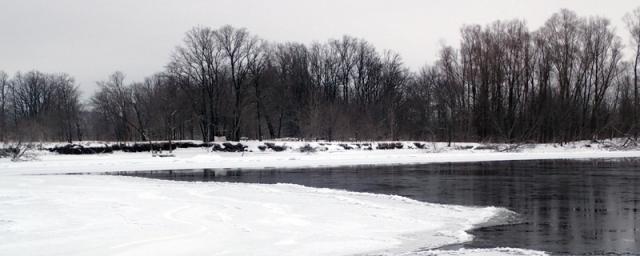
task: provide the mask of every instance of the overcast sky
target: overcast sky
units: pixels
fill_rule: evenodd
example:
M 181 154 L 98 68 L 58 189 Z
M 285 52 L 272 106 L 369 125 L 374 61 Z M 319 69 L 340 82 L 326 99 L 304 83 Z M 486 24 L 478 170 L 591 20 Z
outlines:
M 196 25 L 216 27 L 228 24 L 238 27 L 246 27 L 250 32 L 268 40 L 277 42 L 292 41 L 307 43 L 339 37 L 344 34 L 364 38 L 380 49 L 391 49 L 400 53 L 407 64 L 415 69 L 433 60 L 442 42 L 457 45 L 460 27 L 464 24 L 486 24 L 495 20 L 519 18 L 527 20 L 531 30 L 537 29 L 552 14 L 562 8 L 572 9 L 582 16 L 600 15 L 611 19 L 619 34 L 627 38 L 622 16 L 640 5 L 639 0 L 386 0 L 264 0 L 181 0 L 2 0 L 0 7 L 0 69 L 12 75 L 17 71 L 27 71 L 35 69 L 46 72 L 65 72 L 75 77 L 86 99 L 96 89 L 95 83 L 117 70 L 125 72 L 128 81 L 138 80 L 162 70 L 175 46 L 180 43 L 185 32 Z

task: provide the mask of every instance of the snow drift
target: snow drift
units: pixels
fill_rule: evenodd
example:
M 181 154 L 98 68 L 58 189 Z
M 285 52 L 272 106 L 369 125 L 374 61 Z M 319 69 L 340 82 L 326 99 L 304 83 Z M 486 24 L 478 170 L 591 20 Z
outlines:
M 394 254 L 410 252 L 418 248 L 434 248 L 448 244 L 467 241 L 472 238 L 465 231 L 500 214 L 512 214 L 505 209 L 490 207 L 481 208 L 430 204 L 401 197 L 312 188 L 289 184 L 263 185 L 221 183 L 196 183 L 165 181 L 128 177 L 100 176 L 40 175 L 36 176 L 3 176 L 0 185 L 0 255 L 283 255 L 344 255 L 371 252 L 378 254 Z

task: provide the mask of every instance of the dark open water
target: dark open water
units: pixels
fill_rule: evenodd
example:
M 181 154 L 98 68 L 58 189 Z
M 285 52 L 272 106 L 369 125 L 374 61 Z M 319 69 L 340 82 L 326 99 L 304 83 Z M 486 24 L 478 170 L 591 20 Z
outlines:
M 625 159 L 621 160 L 555 160 L 464 163 L 372 167 L 372 166 L 308 169 L 228 170 L 193 170 L 138 172 L 118 172 L 110 174 L 188 181 L 214 181 L 260 183 L 291 183 L 314 187 L 342 189 L 353 191 L 399 195 L 426 202 L 461 205 L 505 207 L 519 213 L 521 221 L 513 224 L 479 228 L 470 232 L 475 236 L 475 240 L 460 246 L 468 248 L 514 247 L 546 251 L 555 254 L 586 255 L 640 255 L 640 160 Z

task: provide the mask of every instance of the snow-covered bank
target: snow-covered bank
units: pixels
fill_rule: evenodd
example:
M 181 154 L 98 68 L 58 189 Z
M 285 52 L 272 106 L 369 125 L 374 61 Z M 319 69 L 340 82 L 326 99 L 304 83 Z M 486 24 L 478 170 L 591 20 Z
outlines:
M 400 197 L 311 188 L 294 185 L 261 185 L 218 183 L 194 183 L 165 181 L 128 177 L 98 176 L 27 176 L 1 175 L 0 185 L 0 255 L 283 255 L 344 255 L 370 252 L 383 253 L 400 253 L 419 248 L 431 248 L 472 239 L 464 231 L 499 214 L 508 214 L 507 210 L 491 207 L 477 208 L 424 203 Z
M 515 152 L 499 152 L 488 150 L 465 149 L 471 145 L 464 145 L 453 148 L 443 148 L 437 153 L 423 149 L 365 150 L 342 150 L 338 148 L 312 153 L 303 153 L 292 150 L 281 152 L 210 152 L 205 148 L 195 148 L 177 149 L 174 153 L 175 157 L 157 158 L 148 153 L 133 153 L 115 152 L 111 154 L 81 155 L 60 155 L 43 151 L 35 151 L 37 160 L 32 161 L 14 162 L 7 158 L 0 158 L 0 173 L 5 174 L 31 174 L 77 172 L 97 172 L 174 169 L 229 168 L 294 168 L 360 165 L 382 165 L 415 164 L 447 162 L 500 161 L 509 160 L 562 159 L 611 158 L 640 157 L 640 150 L 613 151 L 593 146 L 559 147 L 552 145 L 540 145 Z

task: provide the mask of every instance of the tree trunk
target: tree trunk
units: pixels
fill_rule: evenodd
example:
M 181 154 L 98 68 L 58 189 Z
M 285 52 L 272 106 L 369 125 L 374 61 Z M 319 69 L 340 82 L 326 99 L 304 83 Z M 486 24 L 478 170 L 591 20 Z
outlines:
M 259 141 L 262 141 L 262 137 L 261 118 L 261 98 L 259 86 L 258 82 L 256 80 L 255 84 L 256 104 L 256 112 L 257 132 L 257 137 Z
M 634 138 L 637 139 L 638 135 L 638 130 L 637 126 L 639 113 L 638 112 L 640 111 L 639 106 L 640 102 L 637 100 L 639 100 L 638 83 L 638 67 L 640 60 L 640 43 L 639 43 L 636 50 L 636 56 L 634 64 L 634 95 L 633 120 L 632 127 L 634 127 L 634 132 L 633 130 Z

